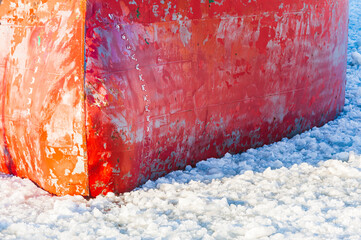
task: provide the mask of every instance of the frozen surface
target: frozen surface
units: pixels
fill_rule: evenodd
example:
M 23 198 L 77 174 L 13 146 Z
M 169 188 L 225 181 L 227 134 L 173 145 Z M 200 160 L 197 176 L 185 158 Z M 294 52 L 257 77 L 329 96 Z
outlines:
M 111 194 L 104 197 L 88 200 L 78 197 L 55 197 L 38 188 L 30 181 L 10 176 L 0 175 L 0 239 L 183 239 L 305 239 L 360 239 L 361 233 L 361 51 L 361 0 L 350 0 L 349 52 L 348 59 L 346 101 L 345 110 L 339 118 L 320 128 L 316 128 L 290 139 L 284 139 L 280 142 L 237 155 L 227 154 L 223 159 L 211 159 L 198 163 L 196 168 L 187 167 L 185 171 L 174 172 L 156 181 L 149 181 L 142 187 L 132 192 L 117 197 Z

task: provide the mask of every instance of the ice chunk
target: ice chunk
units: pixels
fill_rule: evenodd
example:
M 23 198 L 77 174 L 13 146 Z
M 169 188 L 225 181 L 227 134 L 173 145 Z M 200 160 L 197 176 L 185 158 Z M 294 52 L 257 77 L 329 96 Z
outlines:
M 354 52 L 352 53 L 351 54 L 352 62 L 357 65 L 361 65 L 361 54 L 358 52 Z

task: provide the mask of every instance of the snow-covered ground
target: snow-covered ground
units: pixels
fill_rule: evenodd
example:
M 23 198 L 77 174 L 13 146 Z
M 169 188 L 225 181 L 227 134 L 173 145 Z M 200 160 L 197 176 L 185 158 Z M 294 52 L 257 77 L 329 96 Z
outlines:
M 184 171 L 174 172 L 156 181 L 150 181 L 135 191 L 117 197 L 112 194 L 88 200 L 81 197 L 55 197 L 38 188 L 30 181 L 11 176 L 0 175 L 0 239 L 183 239 L 253 239 L 257 238 L 272 239 L 361 239 L 361 53 L 361 0 L 350 0 L 350 17 L 346 101 L 345 110 L 339 118 L 320 128 L 316 128 L 290 139 L 285 139 L 277 143 L 236 155 L 227 155 L 221 159 L 211 159 L 198 163 L 196 168 L 189 167 Z

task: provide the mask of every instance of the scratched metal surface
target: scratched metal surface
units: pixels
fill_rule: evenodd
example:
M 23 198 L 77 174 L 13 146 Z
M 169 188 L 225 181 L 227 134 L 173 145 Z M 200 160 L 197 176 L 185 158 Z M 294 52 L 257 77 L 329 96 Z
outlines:
M 154 0 L 119 1 L 115 0 L 61 1 L 34 1 L 10 0 L 0 2 L 0 171 L 29 178 L 48 191 L 57 195 L 72 194 L 94 196 L 111 191 L 118 193 L 130 190 L 142 183 L 207 158 L 221 156 L 227 152 L 234 153 L 292 136 L 314 126 L 319 126 L 332 119 L 342 110 L 344 102 L 347 36 L 348 0 L 252 0 L 211 0 L 207 1 L 181 0 L 168 1 Z
M 154 179 L 171 171 L 210 157 L 219 157 L 227 152 L 235 153 L 295 135 L 314 126 L 319 126 L 332 119 L 342 110 L 344 102 L 347 36 L 348 0 L 306 0 L 302 1 L 288 0 L 212 0 L 208 1 L 178 0 L 171 1 L 151 0 L 141 1 L 89 0 L 87 4 L 86 27 L 86 71 L 85 84 L 86 94 L 87 134 L 90 194 L 94 196 L 110 191 L 121 192 L 130 190 L 149 179 Z
M 1 96 L 0 109 L 1 118 L 0 133 L 0 171 L 31 179 L 41 187 L 54 194 L 77 194 L 88 195 L 88 183 L 85 133 L 84 88 L 83 80 L 84 72 L 84 35 L 85 1 L 35 1 L 7 0 L 0 3 L 0 92 Z

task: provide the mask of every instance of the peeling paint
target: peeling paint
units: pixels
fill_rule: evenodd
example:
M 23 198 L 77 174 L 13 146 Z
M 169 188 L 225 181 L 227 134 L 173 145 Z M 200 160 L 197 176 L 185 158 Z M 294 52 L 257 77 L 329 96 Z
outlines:
M 6 20 L 7 25 L 0 25 L 0 39 L 4 40 L 1 45 L 7 50 L 0 54 L 0 78 L 6 86 L 5 92 L 0 93 L 7 96 L 6 109 L 2 109 L 0 114 L 5 116 L 0 132 L 5 132 L 10 157 L 17 175 L 29 178 L 48 191 L 55 194 L 86 194 L 87 175 L 83 172 L 75 177 L 65 175 L 65 169 L 73 168 L 76 164 L 79 157 L 85 158 L 84 143 L 85 134 L 81 125 L 84 120 L 84 110 L 79 99 L 83 91 L 82 86 L 74 84 L 73 79 L 78 79 L 82 77 L 82 62 L 81 42 L 76 39 L 83 35 L 82 29 L 84 20 L 84 2 L 72 1 L 65 3 L 55 1 L 27 2 L 13 0 L 2 3 L 0 10 L 0 20 Z M 2 65 L 4 58 L 7 62 L 6 74 L 2 74 L 4 69 Z M 82 190 L 77 192 L 74 186 L 68 186 L 68 180 Z M 8 29 L 7 33 L 2 32 L 4 28 Z M 0 162 L 0 171 L 4 171 L 2 166 Z M 87 163 L 83 160 L 84 170 Z
M 77 194 L 95 196 L 111 191 L 117 193 L 131 190 L 140 184 L 209 157 L 219 157 L 227 152 L 234 153 L 292 136 L 313 126 L 319 126 L 332 119 L 342 111 L 344 99 L 347 35 L 347 0 L 291 1 L 260 0 L 244 1 L 229 0 L 189 1 L 103 1 L 97 0 L 60 2 L 47 0 L 42 2 L 10 0 L 1 2 L 0 49 L 0 163 L 0 171 L 30 178 L 43 188 L 55 194 Z

